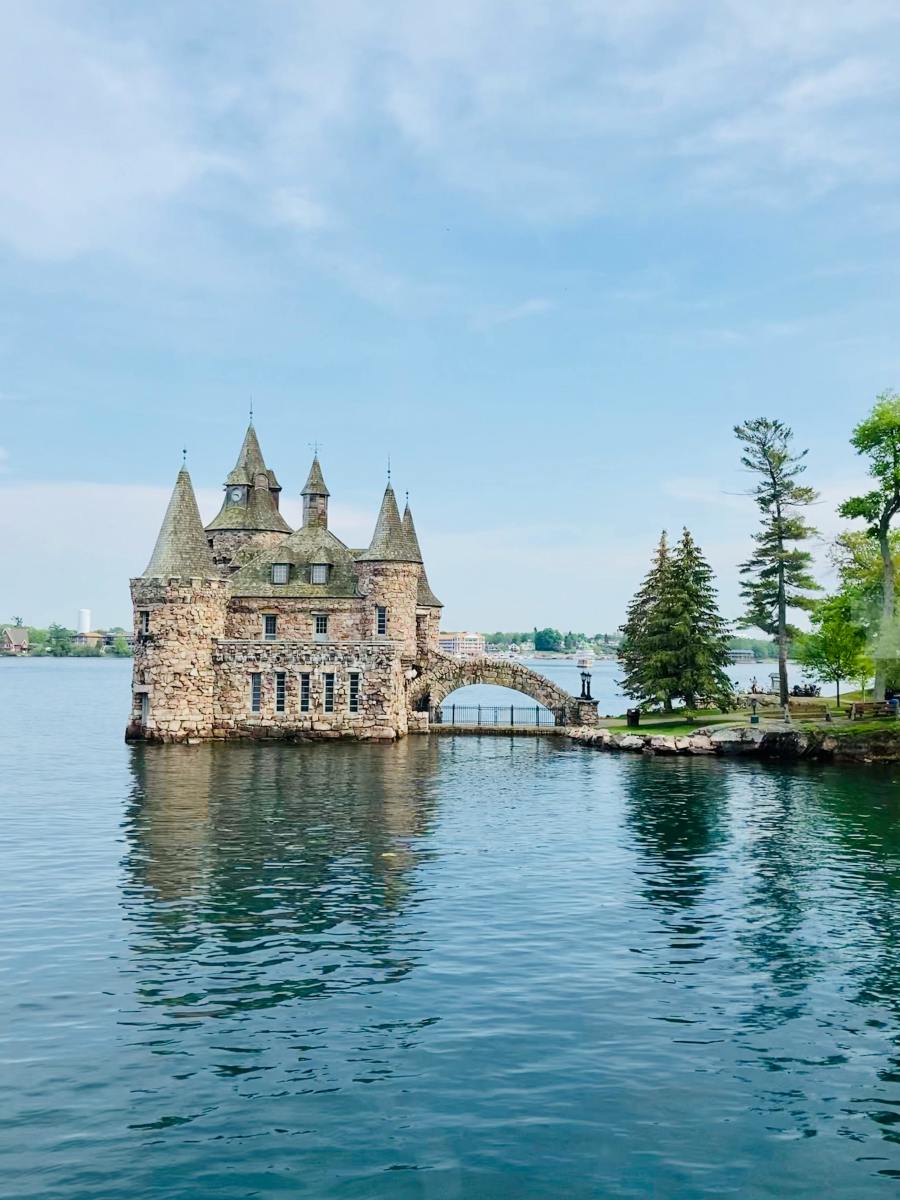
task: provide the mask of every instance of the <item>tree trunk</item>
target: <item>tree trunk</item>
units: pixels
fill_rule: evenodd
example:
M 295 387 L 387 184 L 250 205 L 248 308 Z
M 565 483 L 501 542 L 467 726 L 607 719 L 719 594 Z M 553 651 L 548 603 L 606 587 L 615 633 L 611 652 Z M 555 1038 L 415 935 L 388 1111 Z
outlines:
M 836 705 L 839 710 L 840 708 L 840 679 L 836 679 L 836 687 L 837 691 L 836 696 Z
M 879 527 L 879 547 L 881 552 L 884 573 L 883 584 L 883 601 L 875 667 L 875 676 L 873 688 L 873 700 L 877 702 L 885 699 L 888 658 L 894 639 L 893 623 L 894 619 L 895 589 L 894 565 L 889 542 L 889 524 L 882 523 Z
M 779 564 L 778 602 L 778 658 L 780 703 L 785 706 L 788 702 L 788 685 L 787 664 L 786 600 L 783 565 Z

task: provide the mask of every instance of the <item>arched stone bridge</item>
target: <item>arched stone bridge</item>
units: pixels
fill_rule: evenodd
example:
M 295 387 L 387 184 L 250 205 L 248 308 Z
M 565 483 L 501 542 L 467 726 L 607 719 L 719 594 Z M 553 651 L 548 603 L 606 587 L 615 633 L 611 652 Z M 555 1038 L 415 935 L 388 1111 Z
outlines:
M 410 712 L 428 712 L 441 705 L 446 696 L 459 688 L 479 684 L 493 684 L 518 691 L 550 709 L 561 711 L 565 725 L 589 725 L 597 722 L 597 702 L 576 698 L 545 677 L 519 663 L 490 657 L 461 660 L 438 654 L 433 654 L 417 666 L 418 674 L 407 684 L 407 707 Z

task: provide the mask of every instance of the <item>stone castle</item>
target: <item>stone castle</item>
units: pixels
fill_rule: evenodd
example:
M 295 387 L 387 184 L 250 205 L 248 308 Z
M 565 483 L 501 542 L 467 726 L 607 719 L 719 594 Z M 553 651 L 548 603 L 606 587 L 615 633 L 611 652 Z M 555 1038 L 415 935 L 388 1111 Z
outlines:
M 401 517 L 391 484 L 386 487 L 369 546 L 351 550 L 328 527 L 329 493 L 316 455 L 302 493 L 302 525 L 293 531 L 279 510 L 280 484 L 265 462 L 251 421 L 233 471 L 226 477 L 222 509 L 204 530 L 188 470 L 180 470 L 151 559 L 143 574 L 131 580 L 135 637 L 132 708 L 126 739 L 163 742 L 240 738 L 350 738 L 390 740 L 428 728 L 429 710 L 454 688 L 471 682 L 495 682 L 519 688 L 572 721 L 591 720 L 596 712 L 525 668 L 477 661 L 463 666 L 437 651 L 442 606 L 429 585 L 409 504 Z

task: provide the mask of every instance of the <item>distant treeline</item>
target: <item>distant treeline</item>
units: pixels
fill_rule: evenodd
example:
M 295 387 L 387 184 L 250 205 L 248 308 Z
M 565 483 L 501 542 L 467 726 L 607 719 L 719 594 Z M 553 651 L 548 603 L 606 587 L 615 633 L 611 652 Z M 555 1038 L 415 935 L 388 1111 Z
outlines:
M 551 627 L 541 629 L 535 628 L 529 631 L 484 633 L 486 643 L 507 650 L 510 646 L 525 647 L 533 647 L 536 651 L 547 652 L 562 652 L 588 648 L 601 652 L 615 646 L 619 640 L 619 635 L 600 633 L 593 635 L 571 631 L 564 632 Z
M 99 630 L 95 632 L 112 637 L 109 646 L 102 641 L 87 645 L 77 644 L 75 631 L 54 623 L 46 629 L 26 626 L 28 637 L 28 654 L 33 657 L 43 656 L 64 657 L 100 657 L 107 655 L 122 657 L 131 656 L 131 650 L 126 639 L 126 631 L 120 627 L 115 627 L 109 630 Z
M 729 638 L 728 642 L 729 648 L 735 650 L 750 650 L 757 659 L 777 660 L 778 654 L 777 644 L 773 640 L 739 636 Z

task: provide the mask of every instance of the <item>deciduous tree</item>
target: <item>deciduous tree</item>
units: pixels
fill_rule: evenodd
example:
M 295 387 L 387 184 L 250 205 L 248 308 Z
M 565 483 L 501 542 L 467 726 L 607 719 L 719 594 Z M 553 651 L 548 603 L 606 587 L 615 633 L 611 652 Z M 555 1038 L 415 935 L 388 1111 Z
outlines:
M 900 510 L 900 397 L 893 393 L 885 393 L 878 397 L 871 414 L 856 426 L 850 441 L 856 450 L 869 458 L 869 473 L 877 486 L 866 494 L 850 498 L 840 506 L 841 516 L 865 520 L 867 527 L 866 532 L 878 545 L 882 568 L 880 621 L 874 643 L 875 677 L 872 698 L 883 701 L 887 675 L 890 665 L 896 661 L 900 647 L 895 618 L 895 565 L 891 542 L 891 523 Z

